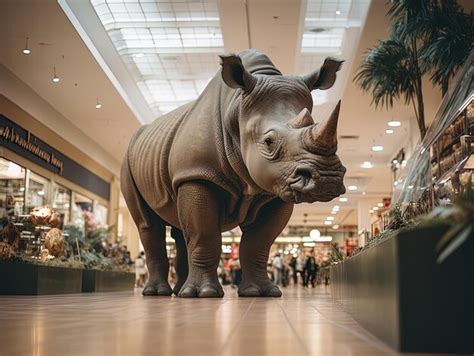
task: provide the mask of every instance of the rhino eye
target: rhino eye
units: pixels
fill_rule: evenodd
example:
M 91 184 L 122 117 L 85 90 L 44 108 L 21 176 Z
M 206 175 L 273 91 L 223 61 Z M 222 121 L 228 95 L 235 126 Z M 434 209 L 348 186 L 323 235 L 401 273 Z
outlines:
M 264 141 L 265 144 L 269 147 L 271 147 L 273 145 L 274 141 L 271 137 L 267 137 Z

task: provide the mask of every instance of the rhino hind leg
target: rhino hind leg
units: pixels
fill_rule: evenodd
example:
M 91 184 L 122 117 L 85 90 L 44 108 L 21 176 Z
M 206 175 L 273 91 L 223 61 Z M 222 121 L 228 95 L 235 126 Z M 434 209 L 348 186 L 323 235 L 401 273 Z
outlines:
M 185 282 L 178 294 L 179 297 L 223 297 L 224 293 L 217 276 L 217 268 L 219 263 L 221 252 L 220 214 L 222 210 L 220 204 L 222 200 L 219 189 L 211 183 L 200 181 L 194 181 L 181 184 L 178 191 L 178 211 L 180 223 L 187 246 L 189 273 Z
M 249 226 L 241 227 L 243 232 L 240 247 L 239 254 L 242 271 L 242 281 L 237 292 L 240 297 L 280 297 L 282 294 L 280 290 L 269 278 L 267 272 L 267 264 L 271 245 L 287 224 L 293 209 L 293 204 L 284 202 L 279 199 L 275 199 L 270 202 L 261 209 L 255 222 Z
M 125 160 L 121 172 L 121 189 L 128 207 L 131 215 L 138 229 L 140 238 L 145 250 L 146 262 L 149 274 L 148 280 L 142 292 L 143 296 L 171 296 L 172 290 L 168 282 L 169 263 L 167 255 L 166 246 L 165 222 L 149 207 L 140 194 L 134 182 L 130 172 L 127 160 Z
M 177 282 L 173 288 L 173 292 L 176 296 L 185 282 L 187 278 L 188 274 L 188 262 L 187 249 L 185 239 L 182 231 L 172 226 L 171 233 L 171 237 L 175 240 L 176 248 L 177 252 L 175 260 L 175 268 L 177 276 Z

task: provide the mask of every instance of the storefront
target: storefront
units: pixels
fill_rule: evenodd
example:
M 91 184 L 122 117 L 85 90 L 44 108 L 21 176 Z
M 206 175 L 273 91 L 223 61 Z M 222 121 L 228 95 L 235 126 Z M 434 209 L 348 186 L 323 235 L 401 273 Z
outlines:
M 50 208 L 59 219 L 59 227 L 73 225 L 82 229 L 86 223 L 105 228 L 117 224 L 119 188 L 118 178 L 92 160 L 90 156 L 71 145 L 54 132 L 47 128 L 7 99 L 0 95 L 0 219 L 3 225 L 9 221 L 16 221 L 42 207 Z

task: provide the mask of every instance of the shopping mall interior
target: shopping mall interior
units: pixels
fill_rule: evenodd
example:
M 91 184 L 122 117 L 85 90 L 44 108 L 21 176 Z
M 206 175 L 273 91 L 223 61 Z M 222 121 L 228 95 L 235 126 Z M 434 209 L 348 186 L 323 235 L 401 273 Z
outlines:
M 474 2 L 467 0 L 0 0 L 0 355 L 190 355 L 333 355 L 474 354 L 474 177 Z

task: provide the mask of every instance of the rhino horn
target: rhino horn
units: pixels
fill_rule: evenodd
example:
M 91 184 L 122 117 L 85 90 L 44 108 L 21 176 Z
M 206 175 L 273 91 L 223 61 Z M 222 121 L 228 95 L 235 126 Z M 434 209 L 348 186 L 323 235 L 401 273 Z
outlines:
M 311 114 L 307 108 L 305 108 L 291 121 L 290 126 L 293 128 L 297 129 L 306 127 L 310 126 L 314 124 L 313 118 L 312 118 Z
M 306 133 L 304 140 L 306 145 L 310 151 L 321 153 L 331 154 L 335 152 L 337 148 L 337 127 L 340 108 L 341 101 L 339 101 L 329 118 L 321 123 L 312 125 Z

